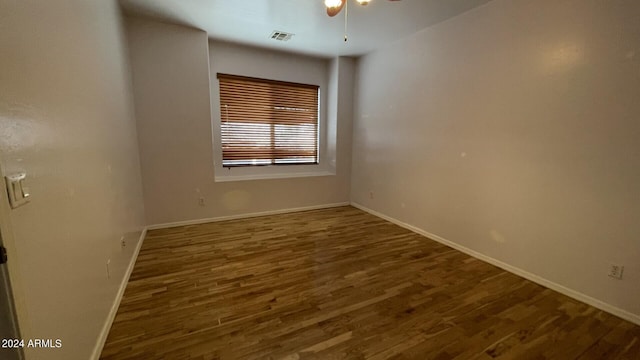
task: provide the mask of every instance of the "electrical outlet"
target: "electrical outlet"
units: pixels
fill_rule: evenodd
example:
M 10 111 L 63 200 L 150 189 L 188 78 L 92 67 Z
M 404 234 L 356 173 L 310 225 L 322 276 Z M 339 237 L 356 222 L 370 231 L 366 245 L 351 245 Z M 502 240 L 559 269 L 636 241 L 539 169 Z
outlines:
M 622 278 L 623 273 L 624 269 L 624 266 L 615 264 L 611 264 L 609 270 L 609 272 L 608 276 L 616 279 L 621 280 Z
M 205 199 L 204 197 L 200 197 L 198 200 L 199 207 L 200 206 L 205 206 Z
M 107 279 L 110 279 L 110 259 L 108 259 L 106 265 Z
M 126 241 L 124 236 L 122 236 L 120 240 L 121 244 L 121 248 L 125 248 L 126 246 Z
M 370 199 L 374 199 L 374 192 L 372 191 L 370 191 L 369 194 Z

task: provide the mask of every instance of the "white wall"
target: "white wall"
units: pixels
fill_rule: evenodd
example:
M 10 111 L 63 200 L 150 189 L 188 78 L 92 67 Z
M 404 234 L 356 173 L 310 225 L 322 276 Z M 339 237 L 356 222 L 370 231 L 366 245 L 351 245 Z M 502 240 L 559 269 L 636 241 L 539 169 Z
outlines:
M 3 235 L 13 240 L 10 246 L 10 272 L 20 287 L 18 297 L 24 338 L 62 339 L 62 349 L 41 349 L 28 354 L 40 359 L 89 359 L 131 259 L 144 222 L 140 172 L 125 42 L 117 1 L 60 0 L 56 1 L 0 0 L 0 153 L 4 174 L 26 171 L 31 203 L 10 212 L 2 201 Z M 120 236 L 125 236 L 129 246 L 120 249 Z M 106 269 L 107 259 L 111 259 L 109 280 Z
M 140 147 L 145 204 L 148 224 L 158 224 L 338 203 L 349 201 L 350 152 L 346 150 L 337 156 L 336 175 L 280 179 L 215 182 L 212 117 L 210 87 L 217 83 L 216 76 L 217 71 L 249 76 L 295 74 L 281 80 L 303 82 L 303 69 L 311 69 L 312 75 L 326 87 L 329 77 L 329 61 L 274 52 L 221 43 L 212 42 L 210 52 L 206 34 L 198 30 L 135 18 L 128 19 L 128 29 Z M 342 147 L 350 141 L 351 119 L 350 115 L 343 119 L 344 134 L 340 139 Z M 205 206 L 198 206 L 199 197 L 205 198 Z M 209 69 L 209 53 L 213 72 Z M 346 58 L 345 63 L 346 70 L 350 60 Z
M 366 207 L 621 309 L 638 321 L 640 312 L 640 145 L 640 1 L 615 1 L 547 0 L 543 1 L 495 0 L 490 3 L 397 42 L 361 58 L 358 65 L 353 150 L 352 200 Z M 610 263 L 625 265 L 624 279 L 620 281 L 606 277 Z
M 343 168 L 347 174 L 349 185 L 351 184 L 352 154 L 353 125 L 354 107 L 355 69 L 356 63 L 355 59 L 346 57 L 339 57 L 332 60 L 332 74 L 338 71 L 337 80 L 337 93 L 333 94 L 336 98 L 337 104 L 337 110 L 336 114 L 337 120 L 335 124 L 337 133 L 335 150 L 339 156 L 339 161 L 338 166 Z M 349 199 L 351 199 L 350 192 L 349 193 Z

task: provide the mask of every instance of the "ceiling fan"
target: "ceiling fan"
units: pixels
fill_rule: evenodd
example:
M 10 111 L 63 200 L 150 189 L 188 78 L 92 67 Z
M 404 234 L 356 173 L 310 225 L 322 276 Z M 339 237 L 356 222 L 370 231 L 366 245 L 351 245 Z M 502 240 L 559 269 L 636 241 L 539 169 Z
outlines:
M 324 3 L 327 9 L 327 16 L 333 17 L 340 13 L 347 3 L 348 0 L 325 0 Z M 355 0 L 361 5 L 368 5 L 371 0 Z M 399 0 L 387 0 L 390 1 L 401 1 Z

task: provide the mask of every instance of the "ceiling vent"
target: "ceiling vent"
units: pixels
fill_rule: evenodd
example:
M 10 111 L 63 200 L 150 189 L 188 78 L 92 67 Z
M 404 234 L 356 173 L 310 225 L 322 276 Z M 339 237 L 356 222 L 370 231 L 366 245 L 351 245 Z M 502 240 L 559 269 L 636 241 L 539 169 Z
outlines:
M 275 31 L 270 35 L 271 39 L 279 41 L 285 41 L 285 42 L 290 40 L 294 34 L 281 31 Z

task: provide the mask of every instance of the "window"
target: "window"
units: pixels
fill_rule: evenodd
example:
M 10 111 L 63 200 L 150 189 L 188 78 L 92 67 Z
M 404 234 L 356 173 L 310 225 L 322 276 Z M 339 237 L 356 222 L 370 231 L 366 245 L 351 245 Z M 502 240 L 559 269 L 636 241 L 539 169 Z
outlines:
M 220 84 L 220 98 L 222 165 L 228 167 L 264 165 L 318 164 L 318 138 L 319 86 L 278 81 L 222 74 L 218 73 L 217 77 Z

